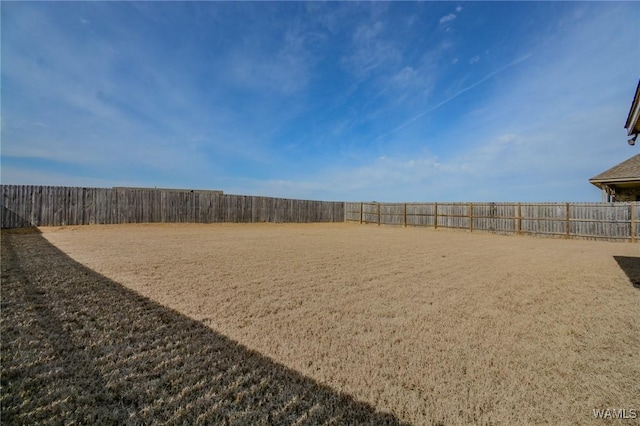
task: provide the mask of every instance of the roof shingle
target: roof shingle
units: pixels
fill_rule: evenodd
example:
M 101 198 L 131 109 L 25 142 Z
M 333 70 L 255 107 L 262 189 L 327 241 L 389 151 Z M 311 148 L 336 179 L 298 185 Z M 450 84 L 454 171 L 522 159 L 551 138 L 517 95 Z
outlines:
M 624 180 L 631 181 L 640 180 L 640 153 L 603 172 L 588 180 L 593 183 L 597 182 L 618 181 Z

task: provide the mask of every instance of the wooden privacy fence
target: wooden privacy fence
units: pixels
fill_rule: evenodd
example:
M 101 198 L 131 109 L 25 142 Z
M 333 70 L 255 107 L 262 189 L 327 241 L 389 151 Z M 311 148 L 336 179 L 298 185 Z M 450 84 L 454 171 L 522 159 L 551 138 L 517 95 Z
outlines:
M 569 238 L 599 239 L 636 242 L 640 236 L 640 202 L 616 203 L 391 203 L 361 202 L 359 203 L 345 203 L 345 220 L 352 222 L 407 226 L 424 226 L 436 228 L 457 228 L 472 231 L 479 230 L 506 234 L 559 236 Z
M 99 224 L 145 223 L 161 222 L 170 223 L 260 222 L 344 222 L 344 203 L 223 194 L 218 191 L 158 189 L 148 188 L 91 188 L 17 185 L 2 185 L 2 228 L 10 228 L 34 226 L 53 226 Z
M 332 222 L 352 222 L 407 226 L 424 226 L 438 228 L 457 228 L 472 231 L 479 230 L 505 234 L 540 235 L 636 242 L 640 239 L 640 202 L 614 203 L 420 203 L 332 202 L 223 194 L 219 191 L 160 189 L 148 188 L 92 188 L 16 185 L 1 185 L 2 195 L 1 228 L 98 224 L 145 223 L 162 222 L 166 223 L 267 222 L 285 223 Z

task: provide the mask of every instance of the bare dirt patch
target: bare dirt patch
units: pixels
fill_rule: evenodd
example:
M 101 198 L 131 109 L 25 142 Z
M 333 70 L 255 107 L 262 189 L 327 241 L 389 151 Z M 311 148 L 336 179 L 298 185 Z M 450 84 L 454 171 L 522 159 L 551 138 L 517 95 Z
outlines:
M 501 236 L 486 234 L 345 224 L 281 225 L 133 225 L 43 228 L 44 237 L 83 265 L 138 293 L 201 322 L 217 332 L 314 380 L 414 424 L 524 423 L 579 424 L 592 422 L 594 408 L 640 409 L 640 291 L 632 285 L 640 247 L 632 244 Z

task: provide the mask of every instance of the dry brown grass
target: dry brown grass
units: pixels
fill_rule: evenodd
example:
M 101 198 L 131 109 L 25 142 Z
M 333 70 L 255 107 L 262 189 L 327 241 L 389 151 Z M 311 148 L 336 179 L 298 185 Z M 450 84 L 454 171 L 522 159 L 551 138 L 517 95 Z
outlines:
M 213 331 L 199 322 L 149 300 L 82 266 L 51 245 L 37 233 L 28 234 L 2 231 L 2 312 L 0 327 L 2 363 L 0 402 L 2 424 L 84 424 L 88 425 L 197 424 L 271 425 L 276 424 L 400 424 L 393 416 L 376 412 L 373 408 L 301 375 Z
M 640 290 L 630 283 L 638 278 L 639 246 L 631 244 L 511 237 L 459 232 L 338 224 L 308 225 L 217 225 L 128 225 L 43 229 L 44 237 L 82 264 L 137 292 L 205 324 L 215 331 L 324 385 L 414 424 L 540 424 L 582 424 L 594 422 L 593 408 L 640 409 Z

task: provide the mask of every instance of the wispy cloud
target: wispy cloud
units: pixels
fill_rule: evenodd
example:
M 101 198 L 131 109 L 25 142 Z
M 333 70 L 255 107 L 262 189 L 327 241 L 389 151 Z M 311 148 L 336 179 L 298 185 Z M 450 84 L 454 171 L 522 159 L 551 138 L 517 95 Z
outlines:
M 450 13 L 440 18 L 439 22 L 442 24 L 453 21 L 455 18 L 456 20 L 456 15 L 452 13 Z
M 462 6 L 457 6 L 455 9 L 456 14 L 452 12 L 445 15 L 440 18 L 439 22 L 441 25 L 445 24 L 450 23 L 456 19 L 459 13 L 463 10 Z
M 256 89 L 274 93 L 280 93 L 286 95 L 293 95 L 306 88 L 310 77 L 310 69 L 313 59 L 308 52 L 306 36 L 293 28 L 286 31 L 280 45 L 275 51 L 264 47 L 259 44 L 241 50 L 233 51 L 227 59 L 231 79 L 236 86 L 243 89 Z
M 64 29 L 57 25 L 62 10 L 47 15 L 37 7 L 27 4 L 16 17 L 15 25 L 28 29 L 22 37 L 21 45 L 3 42 L 3 80 L 7 78 L 26 95 L 21 98 L 3 99 L 4 121 L 9 124 L 3 129 L 3 157 L 26 157 L 80 164 L 95 164 L 94 173 L 107 173 L 107 165 L 117 163 L 122 170 L 137 165 L 153 169 L 159 174 L 166 172 L 188 174 L 197 169 L 221 168 L 229 157 L 261 162 L 269 160 L 262 143 L 251 131 L 251 127 L 265 123 L 262 116 L 250 126 L 241 126 L 231 104 L 214 100 L 225 93 L 200 93 L 192 76 L 198 69 L 188 70 L 172 64 L 176 54 L 164 50 L 160 44 L 151 49 L 131 30 L 119 28 L 119 34 L 109 40 L 82 25 L 76 28 Z M 294 93 L 307 83 L 304 48 L 294 34 L 287 33 L 274 59 L 264 56 L 247 65 L 244 71 L 262 79 L 251 78 L 266 93 Z M 220 72 L 213 67 L 217 63 L 200 61 L 194 67 L 212 67 L 211 80 L 220 79 Z M 207 144 L 188 143 L 193 134 L 206 135 Z M 50 128 L 41 129 L 20 117 L 28 117 Z M 98 13 L 90 3 L 83 12 Z M 41 35 L 46 33 L 47 45 L 42 45 Z M 56 108 L 47 107 L 54 101 Z M 215 151 L 215 157 L 206 153 Z M 248 83 L 242 87 L 252 89 Z
M 425 115 L 434 111 L 472 89 L 480 85 L 491 78 L 524 61 L 531 57 L 531 53 L 511 62 L 508 64 L 488 74 L 474 83 L 463 88 L 447 98 L 439 102 L 430 108 L 415 115 L 408 120 L 404 122 L 399 126 L 390 131 L 379 136 L 375 139 L 380 140 L 401 130 Z
M 384 138 L 408 126 L 413 122 L 508 69 L 526 61 L 530 64 L 520 67 L 506 79 L 501 79 L 501 91 L 483 102 L 483 106 L 457 119 L 457 124 L 463 130 L 450 132 L 444 138 L 446 144 L 459 147 L 438 160 L 438 168 L 429 162 L 431 155 L 424 157 L 419 154 L 414 157 L 426 169 L 439 171 L 430 175 L 424 169 L 417 172 L 406 166 L 406 160 L 389 158 L 381 169 L 388 182 L 395 182 L 405 193 L 397 199 L 406 199 L 406 193 L 420 193 L 422 187 L 430 188 L 424 199 L 566 201 L 600 200 L 598 190 L 588 183 L 588 178 L 632 155 L 625 145 L 621 123 L 626 115 L 640 69 L 625 56 L 624 46 L 613 41 L 618 39 L 615 22 L 625 14 L 621 10 L 608 14 L 585 14 L 576 19 L 584 20 L 579 26 L 566 24 L 561 32 L 550 34 L 527 54 L 492 72 L 410 119 L 379 138 Z M 610 85 L 612 75 L 628 80 L 626 85 Z
M 401 57 L 400 49 L 395 44 L 392 38 L 384 37 L 380 37 L 384 28 L 384 24 L 379 21 L 369 23 L 360 25 L 355 31 L 352 38 L 352 47 L 349 54 L 344 57 L 342 61 L 346 68 L 356 76 L 356 78 L 361 79 L 368 77 L 374 71 L 378 72 L 392 67 L 400 61 Z
M 624 23 L 639 10 L 635 3 L 500 3 L 489 6 L 481 2 L 454 7 L 449 3 L 340 3 L 329 7 L 320 3 L 59 3 L 3 3 L 2 24 L 2 182 L 114 185 L 118 184 L 223 188 L 230 192 L 302 198 L 399 200 L 542 199 L 587 200 L 600 198 L 586 179 L 630 156 L 622 126 L 640 70 L 626 47 L 639 31 Z

